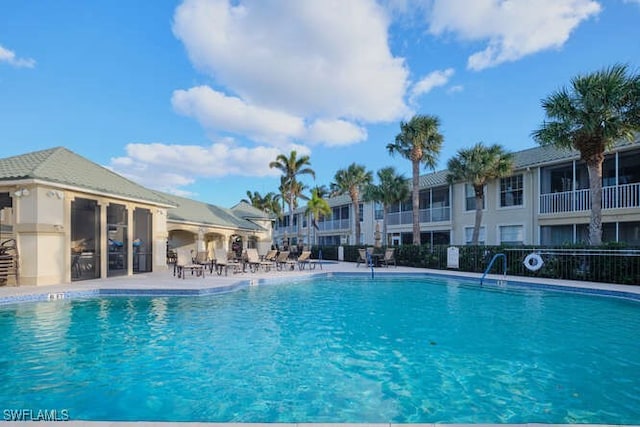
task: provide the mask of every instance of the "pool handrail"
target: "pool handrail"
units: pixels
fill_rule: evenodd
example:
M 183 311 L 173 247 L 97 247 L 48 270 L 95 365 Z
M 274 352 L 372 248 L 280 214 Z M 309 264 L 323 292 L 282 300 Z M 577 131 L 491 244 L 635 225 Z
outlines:
M 485 270 L 482 276 L 480 281 L 480 285 L 482 285 L 485 277 L 488 273 L 493 265 L 493 264 L 497 258 L 502 257 L 503 259 L 503 264 L 504 276 L 506 276 L 507 272 L 507 262 L 506 255 L 503 253 L 496 253 L 492 258 L 488 266 Z

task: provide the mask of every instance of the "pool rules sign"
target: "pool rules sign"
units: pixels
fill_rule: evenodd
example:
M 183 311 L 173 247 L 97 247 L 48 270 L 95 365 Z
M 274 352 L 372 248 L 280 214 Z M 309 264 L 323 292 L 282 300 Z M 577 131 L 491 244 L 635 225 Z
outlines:
M 459 248 L 455 247 L 449 247 L 447 251 L 447 268 L 452 268 L 459 269 Z

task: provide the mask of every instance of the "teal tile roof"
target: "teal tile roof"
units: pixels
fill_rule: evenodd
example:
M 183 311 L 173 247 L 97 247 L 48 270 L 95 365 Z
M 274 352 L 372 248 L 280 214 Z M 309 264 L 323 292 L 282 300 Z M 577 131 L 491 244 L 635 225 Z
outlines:
M 71 186 L 93 192 L 152 203 L 162 206 L 172 206 L 171 202 L 154 192 L 119 175 L 114 172 L 91 161 L 63 147 L 56 147 L 50 149 L 38 151 L 16 156 L 0 159 L 0 182 L 27 179 L 35 179 L 51 183 Z
M 216 226 L 224 228 L 254 231 L 263 231 L 263 228 L 252 222 L 234 214 L 233 210 L 220 207 L 202 202 L 165 193 L 161 193 L 162 197 L 169 199 L 176 207 L 168 210 L 167 217 L 169 221 L 177 221 Z

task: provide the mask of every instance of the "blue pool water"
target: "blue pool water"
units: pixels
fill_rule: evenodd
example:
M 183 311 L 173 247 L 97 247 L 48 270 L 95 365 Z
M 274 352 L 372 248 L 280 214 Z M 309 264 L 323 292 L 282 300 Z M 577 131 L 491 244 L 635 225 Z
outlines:
M 115 297 L 18 304 L 0 307 L 0 409 L 67 410 L 70 419 L 111 420 L 275 422 L 581 423 L 640 424 L 640 303 L 632 301 L 536 290 L 488 288 L 447 279 L 364 279 L 337 277 L 320 280 L 253 287 L 224 295 L 193 297 Z

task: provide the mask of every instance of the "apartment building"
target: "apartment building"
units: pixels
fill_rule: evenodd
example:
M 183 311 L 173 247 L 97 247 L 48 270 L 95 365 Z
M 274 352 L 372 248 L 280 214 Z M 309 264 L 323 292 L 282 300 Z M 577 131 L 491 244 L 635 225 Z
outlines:
M 552 147 L 536 147 L 514 153 L 515 168 L 511 176 L 493 181 L 486 186 L 479 243 L 488 245 L 511 244 L 557 245 L 587 242 L 590 217 L 590 197 L 587 167 L 576 151 L 562 150 Z M 603 242 L 624 242 L 631 245 L 640 245 L 640 138 L 633 143 L 620 143 L 606 155 L 603 167 L 602 217 L 603 229 Z M 422 243 L 463 245 L 470 243 L 475 220 L 475 200 L 472 186 L 466 183 L 447 184 L 447 170 L 443 170 L 420 176 L 420 226 Z M 295 211 L 294 222 L 290 227 L 288 214 L 276 222 L 274 237 L 276 243 L 283 242 L 326 245 L 351 244 L 374 244 L 377 230 L 383 231 L 383 213 L 381 204 L 370 202 L 360 202 L 361 234 L 357 240 L 354 234 L 354 216 L 350 198 L 345 195 L 328 199 L 332 212 L 331 216 L 318 219 L 314 228 L 302 208 Z M 387 235 L 380 238 L 383 245 L 412 244 L 412 203 L 409 199 L 404 202 L 391 206 L 387 215 Z

